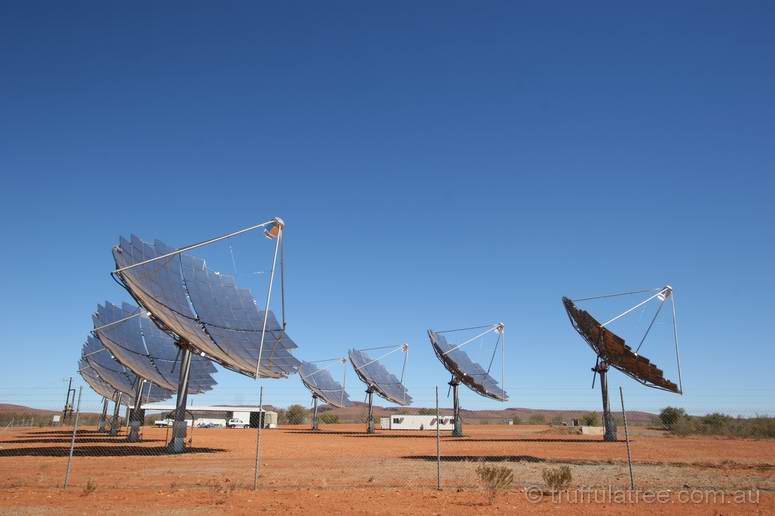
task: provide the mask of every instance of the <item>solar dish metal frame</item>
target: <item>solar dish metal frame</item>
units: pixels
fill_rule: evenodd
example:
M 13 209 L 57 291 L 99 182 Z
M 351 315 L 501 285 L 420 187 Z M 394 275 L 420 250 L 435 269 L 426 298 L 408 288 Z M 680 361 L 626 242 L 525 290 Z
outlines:
M 104 305 L 98 305 L 97 311 L 91 316 L 94 323 L 105 318 L 114 309 L 126 314 L 127 307 L 137 310 L 133 314 L 99 325 L 94 326 L 92 332 L 112 354 L 117 361 L 145 380 L 165 389 L 177 391 L 177 382 L 171 383 L 168 377 L 162 373 L 161 365 L 155 361 L 173 362 L 172 372 L 177 367 L 181 357 L 182 351 L 178 343 L 180 337 L 160 328 L 150 316 L 150 312 L 144 312 L 141 307 L 134 306 L 124 303 L 121 307 L 106 301 Z M 146 334 L 147 329 L 143 329 L 141 321 L 136 331 L 138 336 L 146 348 L 147 354 L 139 352 L 105 332 L 109 328 L 122 325 L 136 319 L 146 319 L 152 326 L 151 331 L 157 331 L 159 335 L 165 335 L 170 339 L 169 346 L 177 349 L 177 354 L 174 360 L 154 355 L 147 347 L 147 340 L 150 336 Z M 124 358 L 137 355 L 149 360 L 158 374 L 158 378 L 149 376 L 133 363 L 131 359 Z M 198 394 L 211 390 L 217 383 L 211 375 L 217 372 L 208 359 L 195 357 L 191 359 L 209 364 L 211 369 L 203 373 L 212 383 L 205 382 L 205 386 L 193 393 Z M 114 345 L 122 351 L 119 352 L 113 348 Z M 160 384 L 159 379 L 163 381 L 165 385 Z
M 449 330 L 437 332 L 429 329 L 428 334 L 432 348 L 437 357 L 451 374 L 452 378 L 449 383 L 453 397 L 453 437 L 463 437 L 462 420 L 458 389 L 461 382 L 478 395 L 503 402 L 508 401 L 508 395 L 503 387 L 505 360 L 505 325 L 501 323 L 497 323 L 486 326 L 486 330 L 444 352 L 437 343 L 436 337 L 444 333 L 466 330 Z M 502 339 L 501 350 L 501 390 L 506 396 L 502 398 L 488 394 L 484 386 L 472 381 L 473 377 L 460 370 L 458 365 L 447 355 L 452 351 L 463 347 L 492 332 L 497 332 Z M 497 344 L 493 352 L 497 351 Z M 474 327 L 478 329 L 483 327 Z
M 322 390 L 308 382 L 307 378 L 322 371 L 327 371 L 327 368 L 318 368 L 309 375 L 302 374 L 304 362 L 299 370 L 299 376 L 304 386 L 308 388 L 312 393 L 313 405 L 313 413 L 311 427 L 311 431 L 319 431 L 318 404 L 318 399 L 321 399 L 330 405 L 340 408 L 344 408 L 347 404 L 345 397 L 349 400 L 349 397 L 346 392 L 346 368 L 343 368 L 343 380 L 341 386 L 342 395 L 340 401 L 330 397 Z M 317 363 L 336 360 L 345 365 L 347 359 L 343 358 L 338 358 L 329 360 L 317 361 Z M 312 365 L 315 365 L 315 362 L 307 362 Z
M 409 394 L 404 383 L 403 377 L 408 356 L 409 348 L 408 342 L 396 347 L 390 346 L 357 350 L 355 349 L 348 351 L 348 358 L 357 376 L 367 387 L 366 392 L 368 405 L 367 428 L 367 433 L 371 434 L 375 433 L 374 419 L 373 414 L 373 394 L 376 393 L 385 400 L 405 406 L 411 403 L 411 396 L 409 401 L 403 400 L 397 400 L 388 394 L 374 381 L 366 376 L 360 369 L 372 364 L 399 350 L 405 352 L 404 369 L 400 383 L 403 387 L 405 397 Z M 366 351 L 393 348 L 392 350 L 375 359 L 372 359 L 364 365 L 357 366 L 352 358 L 352 354 L 355 350 L 364 355 Z
M 646 289 L 606 295 L 574 299 L 565 297 L 562 299 L 565 310 L 573 327 L 596 354 L 596 365 L 592 370 L 595 374 L 593 381 L 594 389 L 594 378 L 599 374 L 603 407 L 603 415 L 605 431 L 604 436 L 604 441 L 616 441 L 616 429 L 611 410 L 608 392 L 607 374 L 609 366 L 613 367 L 646 387 L 682 395 L 683 394 L 674 290 L 670 285 L 655 289 Z M 637 353 L 645 341 L 651 329 L 663 306 L 668 299 L 671 299 L 674 341 L 679 383 L 676 390 L 661 386 L 640 377 L 634 372 L 611 360 L 612 356 L 603 356 L 601 349 L 601 341 L 607 333 L 620 340 L 624 348 L 624 353 L 631 353 L 636 361 L 641 358 L 649 365 L 655 367 L 663 379 L 662 371 L 649 361 Z M 651 320 L 635 352 L 626 344 L 624 339 L 607 329 L 608 325 L 626 316 L 654 299 L 660 299 L 659 308 Z M 635 294 L 655 291 L 656 293 L 603 323 L 599 323 L 588 311 L 578 308 L 576 302 Z M 598 329 L 598 336 L 596 340 L 584 331 L 581 324 L 573 314 L 576 312 L 585 314 Z M 674 384 L 665 379 L 666 383 Z
M 262 331 L 254 378 L 258 381 L 261 377 L 261 361 L 265 340 L 272 293 L 279 254 L 280 260 L 281 304 L 282 332 L 286 328 L 284 289 L 284 255 L 283 244 L 285 225 L 283 219 L 276 217 L 269 220 L 229 233 L 179 248 L 165 254 L 122 267 L 118 267 L 110 274 L 135 300 L 139 305 L 151 313 L 151 317 L 158 326 L 171 334 L 175 334 L 164 322 L 153 314 L 128 286 L 121 274 L 126 271 L 150 263 L 174 256 L 246 233 L 263 228 L 265 236 L 275 240 L 275 245 L 263 319 Z M 178 335 L 180 345 L 183 350 L 181 373 L 176 404 L 175 421 L 173 428 L 173 438 L 170 444 L 173 452 L 184 452 L 186 435 L 185 410 L 188 391 L 188 377 L 193 346 Z M 258 425 L 254 485 L 255 490 L 260 472 L 260 435 L 261 425 Z M 227 369 L 236 370 L 229 365 L 215 360 Z M 244 371 L 236 371 L 244 374 Z

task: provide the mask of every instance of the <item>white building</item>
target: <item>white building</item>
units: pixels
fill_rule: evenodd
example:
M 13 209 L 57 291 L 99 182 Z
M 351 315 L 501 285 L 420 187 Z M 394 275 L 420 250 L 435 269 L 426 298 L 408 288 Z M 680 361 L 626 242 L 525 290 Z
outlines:
M 380 422 L 381 428 L 385 430 L 436 430 L 437 420 L 436 415 L 408 415 L 396 414 L 389 417 L 381 417 Z M 441 416 L 439 419 L 439 430 L 454 430 L 453 416 Z
M 188 426 L 192 426 L 191 413 L 195 413 L 199 415 L 196 419 L 197 425 L 204 422 L 225 426 L 229 419 L 239 419 L 254 429 L 259 425 L 259 421 L 263 421 L 263 428 L 276 428 L 278 421 L 278 416 L 277 412 L 266 410 L 256 406 L 234 406 L 225 405 L 221 406 L 188 406 L 186 417 Z M 161 415 L 166 416 L 175 409 L 175 405 L 163 404 L 145 404 L 141 406 L 146 412 L 159 411 Z M 148 413 L 146 417 L 152 420 L 157 418 Z M 259 417 L 261 413 L 264 417 Z

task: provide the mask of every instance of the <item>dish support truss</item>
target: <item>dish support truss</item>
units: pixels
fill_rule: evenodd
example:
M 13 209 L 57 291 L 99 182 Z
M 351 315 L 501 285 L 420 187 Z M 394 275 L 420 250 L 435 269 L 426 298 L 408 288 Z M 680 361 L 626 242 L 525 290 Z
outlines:
M 568 313 L 574 327 L 590 344 L 597 353 L 596 365 L 592 369 L 594 376 L 592 385 L 594 389 L 595 378 L 599 376 L 603 411 L 604 441 L 614 443 L 617 439 L 617 428 L 611 411 L 608 391 L 607 372 L 611 365 L 645 386 L 671 392 L 683 394 L 677 326 L 677 321 L 675 301 L 673 289 L 669 284 L 661 288 L 643 290 L 576 299 L 571 302 L 583 301 L 656 291 L 656 293 L 603 323 L 598 323 L 598 337 L 594 346 L 589 342 L 589 338 L 579 326 L 576 320 Z M 606 327 L 612 323 L 624 317 L 655 299 L 659 301 L 658 307 L 638 345 L 634 352 L 636 358 L 664 305 L 669 299 L 671 303 L 674 344 L 679 383 L 676 389 L 656 384 L 624 368 L 611 363 L 608 358 L 601 353 L 602 345 L 606 333 L 611 333 Z M 630 351 L 629 347 L 625 346 L 626 351 Z
M 283 239 L 285 224 L 281 218 L 277 217 L 271 220 L 197 243 L 189 245 L 159 256 L 123 267 L 115 269 L 111 274 L 123 287 L 124 283 L 120 278 L 122 272 L 150 263 L 177 255 L 246 233 L 263 228 L 265 237 L 275 241 L 272 265 L 267 293 L 260 344 L 256 366 L 255 378 L 259 380 L 261 376 L 260 371 L 261 360 L 265 341 L 272 292 L 279 255 L 280 264 L 282 329 L 286 326 L 285 315 L 284 280 Z M 185 419 L 192 354 L 195 350 L 186 340 L 174 335 L 181 350 L 181 363 L 176 400 L 172 437 L 168 445 L 171 452 L 179 453 L 184 452 L 187 429 L 187 424 Z M 143 309 L 147 310 L 140 300 L 133 296 Z M 153 319 L 164 327 L 163 323 L 151 315 Z
M 499 339 L 493 351 L 493 358 L 499 344 L 501 345 L 501 388 L 503 388 L 504 376 L 505 330 L 505 326 L 502 322 L 490 326 L 484 331 L 445 352 L 444 354 L 463 347 L 472 342 L 491 333 L 497 333 Z M 461 380 L 453 374 L 449 384 L 453 399 L 453 424 L 454 422 L 452 437 L 463 437 L 463 426 L 459 396 L 459 387 Z M 444 333 L 457 331 L 461 330 L 449 330 L 437 333 Z
M 359 366 L 354 365 L 356 364 L 350 358 L 356 373 L 363 382 L 367 384 L 366 394 L 366 398 L 368 406 L 367 413 L 367 434 L 375 434 L 375 420 L 373 412 L 373 395 L 376 391 L 379 395 L 383 395 L 380 391 L 364 374 L 362 370 L 372 363 L 379 363 L 380 360 L 393 353 L 400 351 L 404 353 L 404 357 L 400 381 L 400 385 L 402 385 L 404 393 L 404 397 L 406 397 L 406 388 L 404 384 L 406 368 L 409 350 L 409 344 L 405 343 L 397 347 L 390 346 L 365 349 L 359 351 L 367 351 L 392 348 L 392 350 L 384 354 L 379 357 Z

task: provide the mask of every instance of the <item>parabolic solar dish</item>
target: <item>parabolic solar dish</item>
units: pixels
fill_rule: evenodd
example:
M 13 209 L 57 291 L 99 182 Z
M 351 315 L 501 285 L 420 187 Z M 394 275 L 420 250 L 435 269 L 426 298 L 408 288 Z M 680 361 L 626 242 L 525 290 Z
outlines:
M 435 354 L 443 364 L 457 380 L 479 394 L 492 399 L 503 401 L 508 400 L 508 395 L 498 384 L 496 380 L 479 364 L 471 360 L 462 348 L 448 343 L 444 335 L 428 330 L 428 334 Z
M 128 369 L 115 360 L 108 349 L 95 337 L 89 335 L 82 349 L 82 359 L 86 361 L 101 379 L 115 390 L 120 392 L 132 399 L 134 399 L 137 382 L 142 380 Z M 173 396 L 173 391 L 160 388 L 151 383 L 150 394 L 147 386 L 143 390 L 143 399 L 147 402 L 154 402 L 168 399 Z
M 300 377 L 303 383 L 312 393 L 320 398 L 325 402 L 336 407 L 344 407 L 350 405 L 349 397 L 343 386 L 334 379 L 329 370 L 318 368 L 315 364 L 307 362 L 302 362 L 299 372 Z
M 115 389 L 101 379 L 92 366 L 82 357 L 79 362 L 79 372 L 81 376 L 97 394 L 108 399 L 115 400 Z
M 680 392 L 679 386 L 663 377 L 663 371 L 659 369 L 647 359 L 640 355 L 636 355 L 623 339 L 605 328 L 589 313 L 576 307 L 573 301 L 564 297 L 563 303 L 573 326 L 595 352 L 600 359 L 636 380 L 646 385 L 676 393 Z
M 380 363 L 370 358 L 365 352 L 357 350 L 352 350 L 347 354 L 354 368 L 356 373 L 362 381 L 374 390 L 380 396 L 389 401 L 402 405 L 407 405 L 411 403 L 412 399 L 409 395 L 405 387 L 397 377 L 392 374 Z
M 96 333 L 102 343 L 120 363 L 142 378 L 166 389 L 177 391 L 180 371 L 181 351 L 171 336 L 157 327 L 139 307 L 125 303 L 120 307 L 107 302 L 103 305 L 98 305 L 97 311 L 92 317 Z M 191 363 L 188 394 L 198 394 L 211 390 L 216 383 L 212 376 L 216 371 L 212 362 L 198 355 L 193 355 Z
M 207 270 L 204 260 L 182 253 L 117 272 L 116 276 L 139 303 L 148 310 L 157 321 L 211 359 L 232 370 L 254 377 L 257 364 L 262 332 L 264 312 L 260 310 L 250 292 L 237 287 L 232 277 Z M 296 372 L 300 363 L 289 351 L 296 347 L 270 310 L 259 374 L 267 378 L 282 378 Z M 121 238 L 118 246 L 113 249 L 117 270 L 175 251 L 158 240 L 151 245 L 133 235 L 130 240 Z

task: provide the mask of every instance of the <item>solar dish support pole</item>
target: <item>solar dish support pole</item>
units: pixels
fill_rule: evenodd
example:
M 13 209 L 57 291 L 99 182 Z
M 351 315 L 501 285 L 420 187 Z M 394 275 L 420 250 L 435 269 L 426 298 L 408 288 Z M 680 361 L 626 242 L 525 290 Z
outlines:
M 258 383 L 260 380 L 260 367 L 265 339 L 273 285 L 278 257 L 278 253 L 282 244 L 284 225 L 280 219 L 272 219 L 278 226 L 278 231 L 276 237 L 276 243 L 274 251 L 271 271 L 270 275 L 263 321 L 261 337 L 256 366 L 255 377 Z M 263 410 L 262 406 L 263 392 L 263 386 L 259 385 L 259 405 L 261 409 L 259 416 L 259 421 L 256 438 L 255 468 L 253 490 L 257 489 L 258 481 L 260 474 L 260 447 L 261 441 L 260 436 L 263 423 Z M 284 299 L 283 298 L 282 314 L 283 322 L 283 332 L 285 328 Z M 284 267 L 281 279 L 283 293 L 284 291 Z
M 616 432 L 616 428 L 610 406 L 608 391 L 607 377 L 608 365 L 605 361 L 601 360 L 594 370 L 600 375 L 600 384 L 602 397 L 603 411 L 604 437 L 604 441 L 609 442 L 615 442 L 617 438 Z
M 368 405 L 367 428 L 367 434 L 375 434 L 375 429 L 373 413 L 373 390 L 371 386 L 369 386 L 366 391 L 368 398 Z
M 318 396 L 313 393 L 313 404 L 312 427 L 312 431 L 319 431 L 318 410 Z
M 192 353 L 187 342 L 181 341 L 182 349 L 182 354 L 179 377 L 173 426 L 172 437 L 169 444 L 170 451 L 177 453 L 183 452 L 185 448 L 185 441 L 187 430 L 187 425 L 185 417 L 187 400 Z
M 134 400 L 132 409 L 130 411 L 128 441 L 131 442 L 136 442 L 140 440 L 140 428 L 144 419 L 144 415 L 141 408 L 142 400 L 142 391 L 144 380 L 141 380 L 138 376 Z
M 114 397 L 114 408 L 110 426 L 110 436 L 117 436 L 121 425 L 119 419 L 120 405 L 122 397 L 122 392 L 117 391 Z
M 67 420 L 68 416 L 68 412 L 72 415 L 72 405 L 70 399 L 72 391 L 73 395 L 73 402 L 74 400 L 74 391 L 72 388 L 72 383 L 73 379 L 71 376 L 69 379 L 65 404 L 63 410 L 63 414 L 62 421 L 63 423 Z
M 463 437 L 462 423 L 462 419 L 460 411 L 459 395 L 458 390 L 460 382 L 454 378 L 448 383 L 452 387 L 453 399 L 453 437 Z
M 98 431 L 103 433 L 108 431 L 107 426 L 108 399 L 107 397 L 103 397 L 103 405 L 99 421 L 99 426 Z

